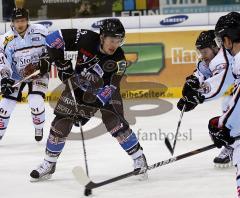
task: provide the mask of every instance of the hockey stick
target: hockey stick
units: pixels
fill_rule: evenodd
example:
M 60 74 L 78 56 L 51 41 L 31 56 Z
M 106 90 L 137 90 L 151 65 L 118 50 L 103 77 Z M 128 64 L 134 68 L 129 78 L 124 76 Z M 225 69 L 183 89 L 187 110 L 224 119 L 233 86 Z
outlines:
M 82 144 L 84 155 L 85 167 L 87 176 L 89 176 L 89 172 L 87 160 L 87 156 L 85 144 L 84 133 L 83 135 L 82 125 L 80 121 L 79 120 L 79 124 L 82 140 Z M 76 99 L 72 85 L 70 78 L 68 78 L 68 84 L 70 88 L 71 94 L 73 98 L 75 105 L 75 109 L 77 113 L 78 111 L 77 103 Z M 91 189 L 89 189 L 85 188 L 84 195 L 86 195 L 87 196 L 92 194 L 92 193 Z
M 40 70 L 37 70 L 28 76 L 19 81 L 12 86 L 13 88 L 16 87 L 27 80 L 39 74 L 40 72 Z M 0 95 L 2 95 L 2 92 L 0 92 Z
M 174 154 L 174 150 L 176 145 L 177 138 L 179 131 L 183 115 L 185 111 L 186 105 L 184 105 L 180 115 L 180 118 L 178 122 L 177 129 L 175 134 L 173 146 L 171 146 L 171 144 L 167 136 L 165 139 L 165 144 L 168 149 L 171 153 L 172 155 Z
M 139 170 L 135 171 L 132 171 L 104 181 L 97 183 L 94 182 L 87 176 L 82 168 L 83 167 L 77 166 L 79 167 L 75 167 L 72 172 L 76 179 L 80 184 L 85 186 L 85 189 L 89 189 L 89 190 L 103 186 L 120 180 L 136 175 L 139 173 Z M 214 144 L 212 144 L 207 146 L 182 154 L 175 157 L 170 158 L 166 160 L 161 161 L 147 167 L 149 168 L 146 169 L 150 170 L 166 165 L 185 158 L 204 152 L 212 149 L 216 147 Z

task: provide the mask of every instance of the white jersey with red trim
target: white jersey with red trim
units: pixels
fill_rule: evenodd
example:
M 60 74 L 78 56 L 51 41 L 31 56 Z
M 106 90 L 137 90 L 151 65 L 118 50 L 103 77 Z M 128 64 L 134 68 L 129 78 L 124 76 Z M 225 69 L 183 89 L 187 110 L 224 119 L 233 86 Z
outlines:
M 238 52 L 231 60 L 230 64 L 231 68 L 232 75 L 234 76 L 235 81 L 234 86 L 233 95 L 227 106 L 227 110 L 226 111 L 220 118 L 219 122 L 219 126 L 223 126 L 224 125 L 231 130 L 230 134 L 235 137 L 240 135 L 240 123 L 239 119 L 240 111 L 240 99 L 239 101 L 240 95 L 240 52 Z
M 234 77 L 232 73 L 231 68 L 229 64 L 229 61 L 231 61 L 232 57 L 228 52 L 228 51 L 221 48 L 218 53 L 211 61 L 208 66 L 204 61 L 200 61 L 197 66 L 197 71 L 193 75 L 197 76 L 200 82 L 201 86 L 202 87 L 200 91 L 202 92 L 206 99 L 204 100 L 206 101 L 214 99 L 223 95 L 229 87 L 230 86 L 234 83 Z

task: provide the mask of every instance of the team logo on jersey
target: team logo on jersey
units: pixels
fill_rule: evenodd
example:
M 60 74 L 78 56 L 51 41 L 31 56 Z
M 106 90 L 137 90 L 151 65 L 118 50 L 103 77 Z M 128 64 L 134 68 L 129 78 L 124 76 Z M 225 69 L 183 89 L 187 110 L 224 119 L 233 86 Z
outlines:
M 123 75 L 126 69 L 127 65 L 126 61 L 124 60 L 120 61 L 118 61 L 117 64 L 118 68 L 117 75 Z
M 14 35 L 10 35 L 12 36 L 6 36 L 4 42 L 3 41 L 4 46 L 8 44 L 8 43 L 14 39 Z

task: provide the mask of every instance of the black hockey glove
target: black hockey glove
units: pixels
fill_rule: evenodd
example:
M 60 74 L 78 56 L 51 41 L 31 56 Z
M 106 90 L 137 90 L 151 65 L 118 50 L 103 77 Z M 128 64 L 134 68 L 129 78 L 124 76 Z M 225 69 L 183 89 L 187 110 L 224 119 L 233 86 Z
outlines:
M 5 77 L 7 78 L 3 78 L 1 81 L 1 93 L 6 96 L 10 95 L 14 92 L 15 88 L 11 87 L 13 86 L 15 81 L 13 79 L 9 78 Z
M 212 140 L 216 146 L 217 148 L 221 148 L 223 146 L 227 146 L 233 144 L 235 140 L 234 138 L 230 136 L 230 129 L 224 126 L 220 128 L 218 127 L 219 117 L 215 117 L 211 119 L 210 118 L 208 126 L 209 130 L 209 134 Z
M 57 68 L 58 72 L 58 76 L 63 83 L 65 81 L 72 76 L 74 72 L 71 61 L 70 60 L 66 61 L 62 61 L 58 60 L 59 61 L 55 61 L 55 64 Z
M 42 75 L 42 76 L 47 73 L 50 72 L 51 68 L 51 60 L 50 62 L 49 58 L 46 58 L 42 57 L 39 61 L 38 66 L 40 71 L 40 75 Z
M 183 87 L 182 94 L 184 96 L 191 95 L 196 92 L 197 92 L 197 91 L 200 87 L 200 83 L 197 77 L 193 75 L 191 75 L 187 77 L 186 80 L 186 81 Z
M 200 92 L 196 92 L 195 95 L 190 95 L 184 96 L 179 100 L 177 104 L 177 108 L 181 111 L 182 111 L 184 104 L 185 106 L 185 112 L 191 111 L 192 110 L 199 104 L 203 103 L 203 102 L 205 98 Z

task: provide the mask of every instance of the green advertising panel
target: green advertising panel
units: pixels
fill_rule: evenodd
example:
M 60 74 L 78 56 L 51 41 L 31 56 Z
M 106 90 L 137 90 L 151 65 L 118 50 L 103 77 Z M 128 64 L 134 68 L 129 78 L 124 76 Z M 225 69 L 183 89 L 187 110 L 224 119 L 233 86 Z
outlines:
M 158 73 L 163 69 L 164 65 L 164 48 L 162 43 L 150 43 L 148 44 L 125 44 L 123 48 L 126 54 L 126 56 L 129 66 L 126 73 L 131 75 L 136 74 L 153 74 Z

